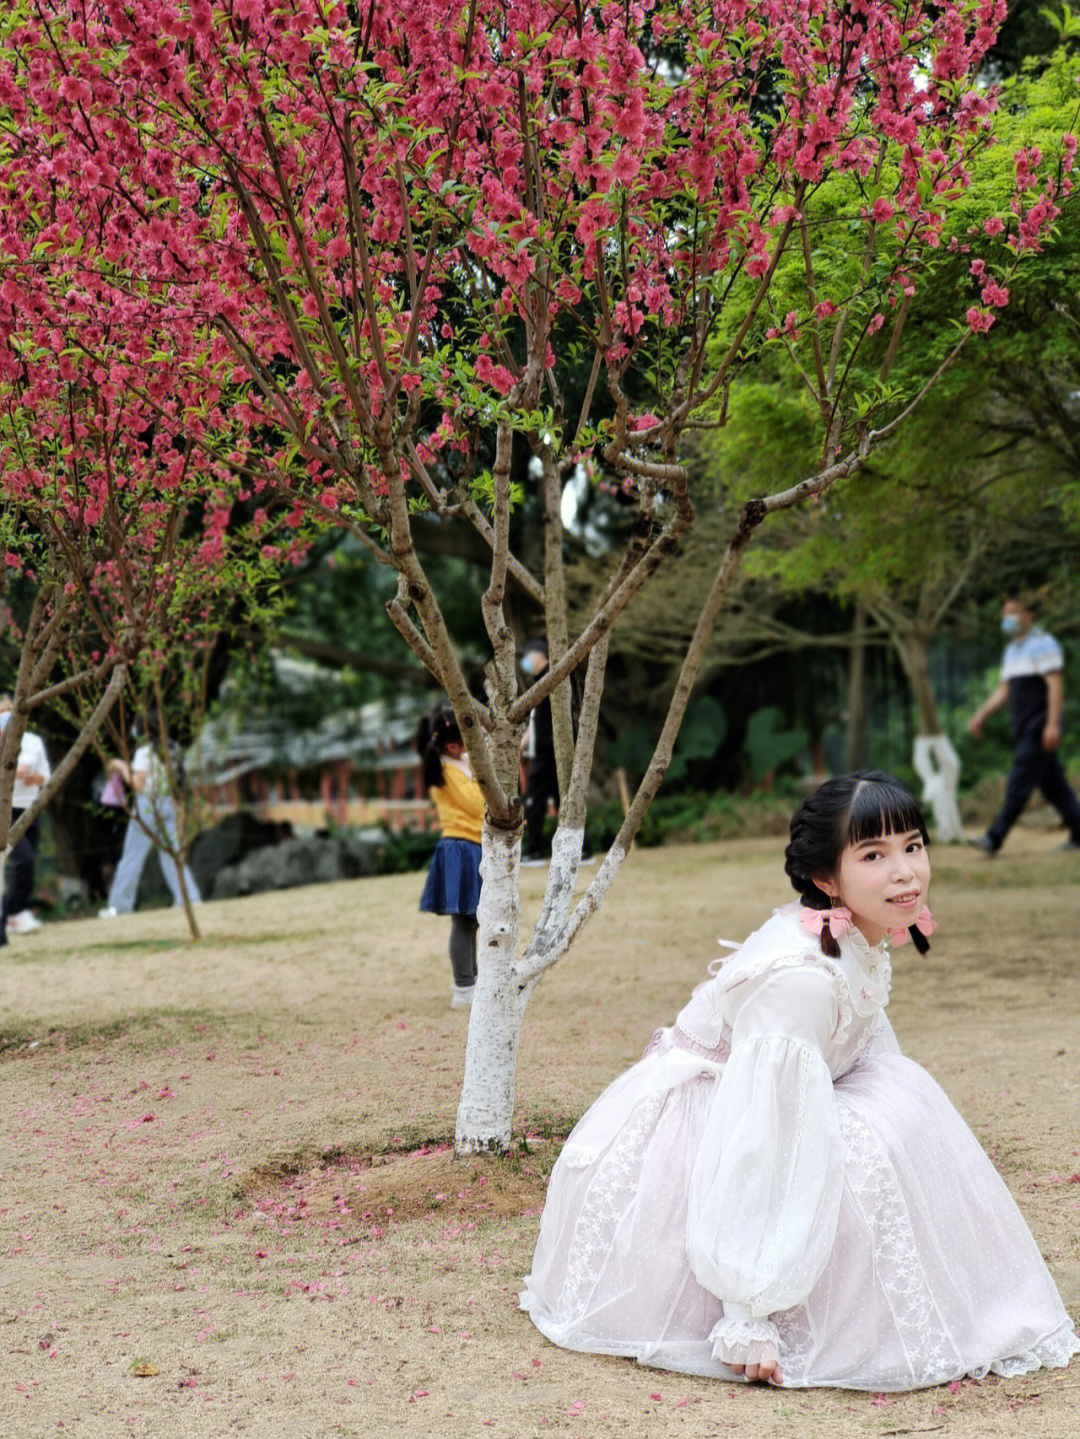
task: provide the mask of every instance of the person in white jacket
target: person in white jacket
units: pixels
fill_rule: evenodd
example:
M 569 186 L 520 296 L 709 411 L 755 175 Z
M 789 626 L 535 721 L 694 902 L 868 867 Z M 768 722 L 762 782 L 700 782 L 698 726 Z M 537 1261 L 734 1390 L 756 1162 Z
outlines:
M 176 808 L 170 790 L 168 767 L 162 754 L 162 741 L 156 726 L 148 723 L 146 741 L 137 748 L 129 764 L 120 758 L 111 760 L 108 766 L 110 773 L 117 775 L 130 790 L 128 823 L 122 851 L 110 889 L 106 906 L 98 912 L 100 918 L 112 918 L 134 910 L 142 871 L 152 848 L 156 849 L 162 874 L 173 898 L 174 906 L 182 905 L 184 888 L 191 904 L 201 904 L 201 893 L 189 866 L 183 866 L 183 888 L 175 856 L 178 841 Z
M 1033 1236 L 993 1165 L 936 1082 L 900 1051 L 886 1016 L 893 946 L 909 942 L 924 953 L 933 924 L 927 903 L 930 875 L 925 822 L 913 797 L 888 774 L 861 772 L 826 782 L 794 816 L 785 867 L 800 900 L 778 911 L 698 988 L 671 1028 L 660 1030 L 642 1060 L 609 1086 L 573 1130 L 552 1172 L 534 1260 L 520 1303 L 544 1335 L 569 1349 L 629 1356 L 649 1365 L 717 1378 L 888 1391 L 914 1389 L 990 1372 L 1012 1375 L 1067 1363 L 1080 1346 Z
M 0 945 L 7 944 L 7 933 L 27 933 L 42 927 L 29 906 L 33 892 L 36 858 L 40 839 L 40 824 L 36 818 L 7 856 L 6 879 L 0 916 Z M 21 741 L 13 790 L 11 820 L 13 824 L 36 800 L 42 788 L 52 774 L 45 745 L 40 736 L 27 729 Z M 12 706 L 11 696 L 0 696 L 0 734 L 6 727 Z

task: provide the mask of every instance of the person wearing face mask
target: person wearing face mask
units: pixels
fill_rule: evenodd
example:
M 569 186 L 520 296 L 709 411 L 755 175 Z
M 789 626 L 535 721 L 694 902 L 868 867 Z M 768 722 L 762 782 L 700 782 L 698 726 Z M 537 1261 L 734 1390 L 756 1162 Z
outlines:
M 989 856 L 997 852 L 1037 786 L 1048 801 L 1058 811 L 1070 834 L 1064 848 L 1080 850 L 1080 800 L 1069 784 L 1057 754 L 1061 742 L 1064 703 L 1063 652 L 1055 638 L 1035 624 L 1032 604 L 1015 595 L 1004 602 L 1001 627 L 1007 641 L 999 684 L 970 720 L 967 728 L 974 737 L 981 737 L 984 719 L 1008 705 L 1011 711 L 1016 750 L 1003 805 L 986 833 L 972 842 Z

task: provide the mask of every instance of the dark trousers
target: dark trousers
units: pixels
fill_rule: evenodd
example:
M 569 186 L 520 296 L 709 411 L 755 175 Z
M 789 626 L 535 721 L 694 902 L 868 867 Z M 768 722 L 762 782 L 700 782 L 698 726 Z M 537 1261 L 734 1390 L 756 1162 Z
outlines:
M 1080 843 L 1080 800 L 1069 785 L 1057 754 L 1042 749 L 1042 725 L 1026 730 L 1017 739 L 1014 761 L 1008 779 L 1005 799 L 1000 811 L 986 833 L 996 848 L 1000 847 L 1009 831 L 1018 818 L 1034 790 L 1038 787 L 1047 800 L 1058 812 L 1074 840 Z
M 529 857 L 542 857 L 546 855 L 544 828 L 549 800 L 554 799 L 557 807 L 559 799 L 558 780 L 554 752 L 537 756 L 530 762 L 523 805 L 526 831 L 525 854 Z
M 454 982 L 459 988 L 467 988 L 475 983 L 477 976 L 477 945 L 478 923 L 476 915 L 453 914 L 449 947 L 449 952 Z
M 35 820 L 12 849 L 7 859 L 6 882 L 0 915 L 0 943 L 6 942 L 6 928 L 8 917 L 19 913 L 28 908 L 33 889 L 35 861 L 40 837 L 39 821 Z M 22 815 L 23 810 L 13 808 L 11 818 L 12 825 Z

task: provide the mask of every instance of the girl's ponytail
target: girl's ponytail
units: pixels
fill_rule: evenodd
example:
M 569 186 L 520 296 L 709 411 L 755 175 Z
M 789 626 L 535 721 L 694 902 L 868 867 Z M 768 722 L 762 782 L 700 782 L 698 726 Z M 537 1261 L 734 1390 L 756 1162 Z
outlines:
M 421 779 L 425 791 L 443 784 L 442 752 L 445 745 L 452 743 L 462 743 L 460 732 L 452 710 L 444 706 L 437 709 L 429 716 L 425 716 L 420 720 L 414 742 L 414 746 L 421 757 Z
M 428 742 L 422 754 L 421 773 L 422 780 L 425 790 L 441 786 L 443 782 L 443 771 L 441 754 L 436 740 L 433 736 Z

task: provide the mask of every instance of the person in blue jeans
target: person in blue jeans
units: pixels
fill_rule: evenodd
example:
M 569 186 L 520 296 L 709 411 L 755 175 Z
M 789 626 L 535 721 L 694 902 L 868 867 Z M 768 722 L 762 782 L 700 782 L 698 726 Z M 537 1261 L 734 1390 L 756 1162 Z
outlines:
M 170 791 L 168 769 L 161 754 L 156 732 L 148 725 L 148 742 L 137 748 L 130 764 L 121 759 L 110 760 L 108 768 L 122 779 L 129 789 L 129 818 L 122 851 L 109 893 L 107 906 L 99 912 L 99 917 L 111 917 L 134 910 L 140 878 L 151 849 L 156 848 L 163 877 L 177 906 L 184 904 L 178 865 L 169 850 L 177 847 L 176 810 Z M 183 879 L 188 898 L 193 905 L 201 902 L 200 890 L 190 868 L 185 865 Z
M 970 720 L 967 728 L 974 737 L 980 737 L 986 717 L 1006 707 L 1010 707 L 1016 748 L 1002 807 L 985 834 L 972 842 L 990 856 L 998 851 L 1037 786 L 1060 815 L 1070 834 L 1064 848 L 1080 850 L 1080 800 L 1069 784 L 1057 753 L 1062 739 L 1064 700 L 1064 655 L 1056 638 L 1036 625 L 1033 604 L 1017 595 L 1005 599 L 1001 627 L 1007 639 L 999 684 Z

